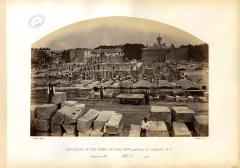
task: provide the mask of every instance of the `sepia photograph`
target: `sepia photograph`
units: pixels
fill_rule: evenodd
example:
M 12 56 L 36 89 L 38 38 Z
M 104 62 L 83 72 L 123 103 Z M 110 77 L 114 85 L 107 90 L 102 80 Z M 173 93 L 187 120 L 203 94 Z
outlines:
M 31 45 L 31 74 L 30 135 L 35 136 L 92 137 L 208 137 L 209 111 L 209 63 L 209 45 L 192 34 L 173 26 L 156 21 L 138 18 L 114 16 L 115 17 L 103 17 L 74 23 L 50 33 Z M 41 16 L 37 16 L 38 21 L 45 22 Z

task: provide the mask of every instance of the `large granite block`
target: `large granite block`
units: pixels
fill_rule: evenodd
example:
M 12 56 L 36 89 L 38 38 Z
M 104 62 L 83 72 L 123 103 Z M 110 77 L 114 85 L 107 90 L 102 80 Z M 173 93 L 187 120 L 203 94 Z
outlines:
M 173 106 L 172 109 L 172 113 L 173 121 L 180 122 L 193 122 L 193 118 L 195 113 L 194 111 L 185 106 Z
M 50 124 L 49 120 L 45 120 L 36 118 L 35 120 L 34 118 L 34 125 L 35 131 L 48 131 L 50 128 Z
M 101 111 L 98 116 L 94 122 L 94 129 L 97 130 L 102 130 L 104 126 L 106 123 L 107 122 L 108 122 L 112 114 L 116 112 L 114 111 Z
M 84 115 L 85 112 L 85 104 L 81 104 L 77 103 L 75 106 L 76 110 L 81 110 Z
M 64 124 L 69 125 L 69 124 L 73 124 L 77 122 L 77 120 L 82 114 L 81 110 L 79 110 L 77 111 L 75 107 L 73 107 L 65 106 L 63 110 L 64 110 Z
M 194 118 L 194 127 L 196 131 L 199 136 L 208 136 L 208 115 L 196 115 Z
M 147 129 L 146 134 L 147 137 L 167 137 L 169 136 L 166 124 L 164 123 L 166 122 L 160 121 L 149 121 L 149 129 Z
M 141 130 L 141 126 L 139 125 L 131 124 L 130 128 L 129 137 L 140 137 Z
M 104 128 L 104 132 L 108 134 L 118 134 L 122 132 L 123 127 L 123 123 L 122 114 L 117 113 L 113 113 L 110 118 L 108 122 L 106 123 Z
M 151 106 L 150 119 L 153 121 L 158 121 L 171 122 L 171 113 L 168 107 L 164 106 Z
M 53 121 L 51 121 L 51 133 L 63 132 L 62 131 L 61 125 L 58 124 Z
M 49 119 L 56 113 L 57 109 L 58 108 L 56 104 L 45 104 L 41 105 L 38 105 L 36 108 L 36 117 L 40 119 Z
M 53 117 L 52 116 L 52 121 L 57 124 L 59 125 L 63 124 L 64 120 L 65 113 L 68 109 L 68 107 L 66 106 L 58 110 L 57 111 Z
M 52 96 L 51 103 L 54 104 L 58 104 L 63 102 L 66 101 L 66 92 L 55 92 L 53 98 Z
M 191 133 L 187 127 L 185 123 L 183 123 L 173 122 L 172 124 L 173 136 L 178 137 L 190 137 L 192 136 Z
M 77 130 L 81 132 L 85 132 L 91 128 L 92 128 L 94 120 L 98 117 L 99 113 L 99 111 L 94 109 L 90 109 L 90 110 L 77 120 Z

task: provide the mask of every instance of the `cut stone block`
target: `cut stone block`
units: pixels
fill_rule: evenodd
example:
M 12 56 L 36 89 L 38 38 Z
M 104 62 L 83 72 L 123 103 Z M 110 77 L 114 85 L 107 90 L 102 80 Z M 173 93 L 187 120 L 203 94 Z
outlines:
M 188 96 L 188 102 L 193 102 L 194 101 L 194 97 L 192 96 Z
M 58 108 L 56 104 L 45 104 L 41 105 L 38 105 L 36 108 L 36 117 L 40 119 L 49 119 L 56 113 L 57 109 Z
M 199 97 L 199 101 L 203 103 L 207 103 L 208 101 L 207 97 Z
M 180 102 L 181 97 L 180 96 L 176 96 L 176 102 Z
M 83 115 L 85 112 L 85 104 L 81 104 L 77 103 L 75 106 L 76 110 L 79 111 L 81 110 Z
M 188 98 L 186 97 L 180 97 L 180 102 L 187 102 Z
M 85 132 L 78 132 L 78 136 L 81 137 L 86 137 L 90 136 L 90 134 L 92 131 L 92 129 L 90 129 Z
M 34 124 L 36 132 L 37 131 L 48 131 L 50 127 L 50 123 L 49 120 L 45 120 L 36 118 L 35 120 L 34 118 Z
M 93 137 L 101 137 L 105 134 L 103 132 L 95 130 L 94 130 L 90 132 L 90 136 Z
M 174 102 L 176 98 L 173 96 L 166 95 L 166 100 L 172 102 Z
M 76 137 L 76 134 L 68 134 L 66 131 L 63 135 L 63 137 Z
M 153 121 L 158 121 L 171 122 L 171 113 L 168 107 L 164 106 L 151 106 L 150 119 Z
M 58 110 L 57 111 L 53 117 L 52 116 L 52 121 L 55 123 L 60 125 L 63 124 L 64 120 L 64 116 L 66 111 L 68 108 L 67 106 L 64 107 Z
M 82 113 L 81 114 L 81 110 L 79 111 L 76 110 L 75 107 L 71 107 L 65 106 L 64 109 L 64 124 L 65 124 L 67 125 L 76 123 L 78 118 L 80 117 Z
M 35 134 L 37 136 L 50 136 L 50 133 L 48 132 L 42 132 L 36 131 Z
M 139 125 L 131 124 L 129 135 L 129 137 L 140 137 L 141 130 L 141 126 Z
M 146 134 L 147 137 L 167 137 L 169 136 L 166 124 L 164 123 L 166 122 L 160 121 L 149 121 L 149 129 L 147 129 Z
M 194 127 L 196 131 L 199 136 L 208 136 L 208 115 L 196 115 L 194 118 Z
M 61 125 L 58 124 L 53 121 L 51 121 L 51 133 L 55 132 L 53 133 L 62 132 L 62 130 Z
M 76 125 L 75 124 L 71 125 L 66 125 L 64 124 L 62 125 L 65 131 L 69 134 L 74 134 L 76 130 Z
M 195 112 L 187 107 L 183 106 L 174 106 L 172 107 L 173 121 L 180 122 L 192 122 L 193 120 L 193 119 Z
M 123 127 L 123 123 L 122 114 L 117 113 L 113 113 L 110 118 L 108 122 L 105 125 L 104 132 L 108 134 L 118 134 L 122 132 Z
M 52 97 L 51 102 L 53 104 L 58 104 L 63 102 L 66 101 L 66 92 L 55 92 L 54 96 Z
M 93 125 L 94 120 L 98 117 L 99 113 L 99 111 L 94 109 L 90 109 L 89 111 L 80 118 L 78 119 L 77 124 L 77 130 L 81 132 L 85 132 L 90 129 Z
M 61 107 L 67 106 L 71 107 L 76 105 L 77 103 L 77 101 L 70 100 L 62 102 Z
M 101 111 L 98 116 L 94 122 L 94 129 L 97 130 L 102 130 L 104 126 L 106 123 L 107 122 L 108 122 L 112 114 L 116 112 L 114 111 Z
M 173 132 L 173 136 L 178 137 L 190 137 L 192 136 L 190 132 L 185 123 L 181 123 L 173 122 L 172 124 Z

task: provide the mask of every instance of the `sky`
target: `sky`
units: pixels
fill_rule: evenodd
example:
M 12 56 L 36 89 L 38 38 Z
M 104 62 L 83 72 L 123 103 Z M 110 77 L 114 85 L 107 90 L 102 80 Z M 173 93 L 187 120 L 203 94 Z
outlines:
M 163 42 L 169 45 L 174 44 L 174 46 L 178 46 L 183 45 L 192 44 L 192 45 L 205 43 L 193 35 L 192 35 L 182 30 L 172 26 L 162 23 L 154 21 L 143 19 L 127 17 L 104 17 L 106 18 L 101 18 L 78 22 L 67 26 L 57 30 L 49 34 L 36 42 L 32 46 L 32 48 L 48 47 L 54 50 L 59 50 L 75 48 L 94 48 L 100 45 L 116 45 L 128 43 L 140 43 L 150 46 L 157 42 L 156 38 L 159 34 L 163 38 Z

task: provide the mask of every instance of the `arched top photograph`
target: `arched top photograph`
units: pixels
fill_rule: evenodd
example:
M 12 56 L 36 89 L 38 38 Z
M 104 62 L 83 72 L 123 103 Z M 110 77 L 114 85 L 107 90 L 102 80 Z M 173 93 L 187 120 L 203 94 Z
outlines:
M 76 22 L 51 32 L 32 44 L 31 51 L 31 136 L 35 136 L 108 137 L 116 136 L 127 137 L 177 137 L 208 136 L 208 71 L 209 49 L 207 43 L 190 33 L 168 24 L 157 21 L 139 18 L 120 16 L 98 18 Z

